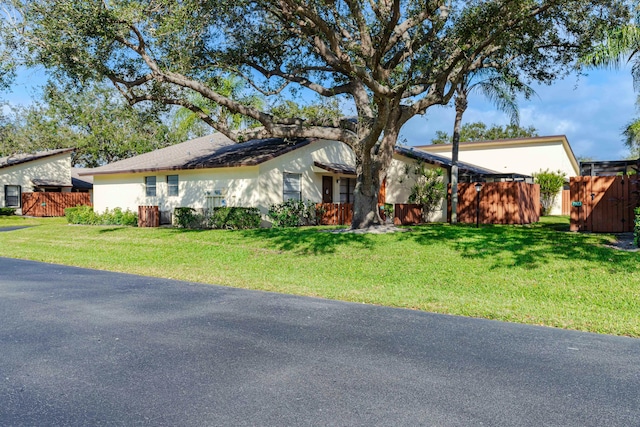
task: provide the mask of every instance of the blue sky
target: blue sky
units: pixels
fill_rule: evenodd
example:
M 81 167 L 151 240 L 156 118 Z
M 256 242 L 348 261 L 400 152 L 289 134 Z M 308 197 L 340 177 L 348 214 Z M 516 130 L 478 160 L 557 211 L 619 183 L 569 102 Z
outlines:
M 537 95 L 529 100 L 522 100 L 520 104 L 521 126 L 535 126 L 541 136 L 548 135 L 566 135 L 575 155 L 580 158 L 587 158 L 595 160 L 619 160 L 629 157 L 629 150 L 623 145 L 621 133 L 626 124 L 636 116 L 636 95 L 633 90 L 633 83 L 629 69 L 621 70 L 590 70 L 587 76 L 570 76 L 549 86 L 534 86 Z M 433 107 L 423 116 L 414 118 L 406 124 L 401 133 L 401 141 L 407 145 L 422 145 L 430 142 L 438 129 L 451 133 L 454 115 L 453 107 Z M 0 94 L 0 98 L 14 104 L 27 104 L 31 102 L 39 84 L 43 82 L 43 72 L 25 69 L 19 75 L 13 87 L 12 92 Z M 480 121 L 489 124 L 508 124 L 508 116 L 497 110 L 480 95 L 476 95 L 469 98 L 469 107 L 464 117 L 464 123 Z

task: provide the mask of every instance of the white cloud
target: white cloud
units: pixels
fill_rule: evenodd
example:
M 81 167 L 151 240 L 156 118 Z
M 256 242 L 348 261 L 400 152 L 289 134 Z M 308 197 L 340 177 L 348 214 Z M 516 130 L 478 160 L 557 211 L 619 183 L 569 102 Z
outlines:
M 617 71 L 597 70 L 590 72 L 588 76 L 569 77 L 550 86 L 535 86 L 537 94 L 531 100 L 520 100 L 520 124 L 525 127 L 533 126 L 538 130 L 540 135 L 566 135 L 576 156 L 602 160 L 614 160 L 626 158 L 629 151 L 622 142 L 621 133 L 626 124 L 636 116 L 636 98 L 629 69 Z M 442 130 L 450 133 L 453 126 L 454 112 L 452 108 L 435 108 L 428 111 L 425 118 L 413 118 L 404 128 L 402 133 L 410 146 L 428 143 L 435 135 L 435 130 Z M 470 105 L 464 117 L 464 123 L 480 121 L 490 124 L 508 124 L 508 117 L 479 96 L 470 98 Z

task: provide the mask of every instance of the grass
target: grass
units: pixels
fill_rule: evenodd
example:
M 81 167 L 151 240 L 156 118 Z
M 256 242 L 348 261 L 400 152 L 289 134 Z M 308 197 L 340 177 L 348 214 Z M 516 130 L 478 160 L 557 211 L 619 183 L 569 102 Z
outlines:
M 38 226 L 0 234 L 0 255 L 4 256 L 183 280 L 397 307 L 602 333 L 640 337 L 640 253 L 620 251 L 603 246 L 612 236 L 568 232 L 568 219 L 564 217 L 546 217 L 538 224 L 527 226 L 484 226 L 479 229 L 465 225 L 434 224 L 414 227 L 409 232 L 380 235 L 324 232 L 316 228 L 233 231 L 190 231 L 163 228 L 155 229 L 66 225 L 64 219 L 21 219 L 25 224 Z M 19 219 L 0 217 L 0 226 L 21 224 Z

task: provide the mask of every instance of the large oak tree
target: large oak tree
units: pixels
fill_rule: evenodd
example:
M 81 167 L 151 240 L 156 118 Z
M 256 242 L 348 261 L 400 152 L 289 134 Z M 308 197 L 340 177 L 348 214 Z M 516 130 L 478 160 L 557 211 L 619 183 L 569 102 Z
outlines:
M 458 83 L 472 72 L 485 68 L 500 70 L 507 66 L 517 70 L 523 78 L 547 83 L 566 72 L 576 58 L 607 27 L 624 22 L 628 13 L 623 0 L 483 0 L 457 1 L 409 0 L 102 0 L 15 0 L 7 2 L 5 45 L 20 50 L 30 62 L 43 64 L 73 80 L 109 79 L 132 104 L 152 100 L 187 107 L 214 128 L 237 141 L 266 137 L 323 138 L 342 141 L 352 148 L 356 158 L 357 180 L 352 227 L 357 228 L 378 224 L 377 191 L 389 165 L 401 127 L 412 117 L 425 113 L 431 106 L 449 103 Z M 218 80 L 232 76 L 247 80 L 252 90 L 267 98 L 285 95 L 292 88 L 301 89 L 301 99 L 313 92 L 325 98 L 338 98 L 352 107 L 358 119 L 306 118 L 271 114 L 267 104 L 261 109 L 223 95 L 216 89 Z M 230 113 L 241 114 L 258 123 L 260 127 L 235 130 L 229 123 Z M 205 111 L 189 101 L 195 92 L 221 107 Z

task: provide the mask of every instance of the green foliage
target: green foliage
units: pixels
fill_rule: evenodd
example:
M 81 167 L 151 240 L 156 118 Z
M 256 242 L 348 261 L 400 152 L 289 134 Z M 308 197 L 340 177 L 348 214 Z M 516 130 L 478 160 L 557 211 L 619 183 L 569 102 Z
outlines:
M 634 210 L 635 217 L 634 218 L 634 244 L 636 247 L 640 247 L 640 207 L 636 207 Z
M 137 226 L 138 217 L 136 213 L 132 212 L 128 209 L 124 211 L 120 208 L 115 208 L 112 210 L 107 209 L 101 214 L 96 214 L 91 206 L 78 206 L 65 209 L 65 216 L 68 223 L 72 224 L 95 225 L 112 225 L 133 226 Z
M 174 222 L 177 227 L 182 228 L 200 228 L 200 219 L 196 213 L 196 209 L 189 207 L 176 207 L 174 210 Z
M 432 214 L 440 208 L 442 201 L 446 194 L 446 187 L 443 181 L 443 172 L 440 168 L 435 169 L 426 167 L 422 162 L 406 172 L 415 175 L 415 184 L 411 187 L 411 191 L 408 199 L 409 203 L 417 204 L 421 205 L 423 218 L 424 222 L 428 222 Z
M 533 174 L 535 183 L 540 184 L 540 195 L 541 199 L 542 215 L 548 215 L 555 202 L 556 199 L 559 192 L 564 186 L 566 179 L 566 174 L 559 170 L 555 172 L 546 169 Z
M 15 214 L 16 210 L 15 208 L 0 207 L 0 216 L 11 216 Z
M 0 145 L 0 154 L 9 154 L 59 148 L 75 148 L 73 163 L 81 166 L 94 167 L 137 155 L 180 142 L 182 134 L 171 129 L 161 121 L 167 107 L 155 105 L 138 105 L 134 107 L 127 104 L 114 89 L 102 84 L 88 85 L 78 88 L 50 83 L 45 87 L 43 96 L 41 100 L 27 107 L 14 107 L 10 122 L 12 130 Z
M 211 227 L 217 229 L 248 229 L 259 228 L 261 223 L 261 216 L 260 211 L 256 208 L 230 207 L 219 207 L 214 209 L 209 219 Z
M 125 1 L 12 0 L 3 2 L 5 14 L 21 18 L 0 23 L 6 54 L 27 64 L 41 66 L 78 86 L 107 80 L 115 84 L 130 105 L 152 101 L 164 104 L 185 106 L 209 125 L 238 141 L 266 137 L 337 139 L 352 147 L 357 164 L 371 166 L 358 169 L 359 182 L 369 182 L 385 172 L 388 158 L 405 123 L 434 106 L 448 104 L 453 95 L 452 89 L 465 75 L 483 68 L 510 69 L 525 81 L 549 83 L 573 70 L 576 57 L 599 40 L 604 30 L 628 22 L 629 10 L 626 0 L 566 0 L 541 3 L 527 0 L 429 2 L 413 0 L 399 0 L 390 7 L 387 3 L 358 0 L 343 2 L 310 1 L 196 0 L 168 1 L 129 0 Z M 304 99 L 309 91 L 357 112 L 357 120 L 328 120 L 321 115 L 308 120 L 300 110 L 295 117 L 280 117 L 269 109 L 283 99 Z M 268 97 L 262 108 L 224 94 L 219 82 L 226 78 L 247 80 L 243 98 Z M 236 131 L 229 126 L 235 113 L 260 122 L 261 128 Z M 359 208 L 366 204 L 356 202 L 353 225 L 366 228 L 378 217 Z M 221 108 L 210 109 L 191 101 L 195 92 Z M 376 197 L 369 189 L 354 194 L 357 200 Z
M 268 212 L 268 216 L 272 221 L 274 227 L 295 227 L 315 224 L 317 216 L 316 207 L 314 203 L 310 201 L 305 201 L 289 199 L 285 202 L 280 204 L 275 204 L 270 207 Z
M 474 122 L 462 125 L 460 133 L 460 142 L 466 142 L 485 141 L 502 139 L 523 138 L 538 136 L 537 130 L 532 126 L 524 128 L 514 124 L 503 126 L 493 124 L 489 127 L 485 124 L 481 122 Z M 447 133 L 443 131 L 436 131 L 436 137 L 430 141 L 433 144 L 447 144 L 452 142 L 452 137 Z

